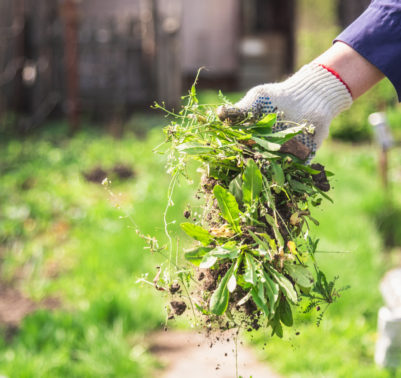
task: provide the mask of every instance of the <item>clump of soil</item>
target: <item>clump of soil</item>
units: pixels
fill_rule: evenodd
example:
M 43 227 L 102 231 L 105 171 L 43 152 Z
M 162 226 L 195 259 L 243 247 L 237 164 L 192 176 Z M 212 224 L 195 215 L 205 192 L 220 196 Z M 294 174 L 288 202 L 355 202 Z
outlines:
M 230 267 L 232 265 L 229 263 L 224 263 L 226 264 L 222 264 L 216 269 L 202 269 L 199 276 L 203 274 L 202 278 L 203 282 L 203 287 L 205 291 L 211 292 L 215 290 L 216 289 L 218 280 L 222 277 L 223 277 Z
M 185 311 L 187 307 L 186 303 L 183 301 L 171 301 L 170 304 L 175 314 L 179 316 L 183 314 Z
M 205 315 L 203 321 L 207 324 L 217 324 L 220 332 L 231 328 L 237 324 L 242 324 L 243 328 L 249 331 L 260 329 L 262 322 L 263 322 L 257 307 L 251 297 L 244 303 L 238 306 L 238 302 L 246 296 L 247 292 L 237 285 L 236 289 L 230 295 L 228 308 L 230 313 L 234 316 L 235 320 L 232 324 L 225 320 L 219 319 L 212 315 Z M 212 293 L 217 287 L 220 280 L 226 273 L 231 266 L 231 263 L 225 263 L 214 269 L 200 269 L 198 275 L 197 279 L 200 284 L 195 295 L 201 303 L 204 292 Z
M 129 179 L 134 177 L 135 176 L 135 172 L 134 171 L 131 167 L 127 165 L 122 163 L 118 163 L 112 168 L 112 172 L 119 178 L 117 179 L 124 180 Z
M 170 293 L 173 294 L 174 294 L 180 291 L 180 287 L 179 283 L 175 282 L 173 283 L 172 283 L 169 289 Z
M 320 173 L 312 176 L 315 186 L 325 192 L 329 191 L 330 189 L 330 184 L 327 178 L 325 171 L 324 166 L 318 163 L 316 163 L 311 165 L 311 168 L 321 172 Z
M 101 183 L 106 177 L 110 177 L 113 179 L 117 179 L 122 181 L 130 179 L 135 177 L 135 171 L 129 165 L 122 163 L 117 163 L 110 169 L 106 169 L 100 166 L 97 166 L 86 172 L 83 172 L 83 175 L 87 181 L 97 183 Z
M 102 167 L 98 166 L 95 167 L 89 171 L 83 173 L 84 176 L 87 181 L 97 183 L 102 183 L 103 180 L 107 177 L 107 173 Z

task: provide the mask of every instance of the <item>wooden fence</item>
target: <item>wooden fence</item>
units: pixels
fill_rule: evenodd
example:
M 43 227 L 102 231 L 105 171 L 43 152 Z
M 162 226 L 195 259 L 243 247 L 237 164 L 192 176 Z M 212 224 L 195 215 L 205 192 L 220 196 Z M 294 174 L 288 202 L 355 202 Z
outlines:
M 153 100 L 164 100 L 169 107 L 178 104 L 181 92 L 181 73 L 179 67 L 178 39 L 180 20 L 176 9 L 163 6 L 163 0 L 147 0 L 147 12 L 122 20 L 114 16 L 107 19 L 85 18 L 76 4 L 71 0 L 56 1 L 52 0 L 1 0 L 0 6 L 0 116 L 12 112 L 19 115 L 18 126 L 22 131 L 40 125 L 52 112 L 82 112 L 99 121 L 124 118 L 137 107 L 149 107 Z M 76 78 L 78 84 L 75 91 L 73 82 Z M 75 14 L 69 6 L 77 7 Z M 77 26 L 74 34 L 74 21 Z

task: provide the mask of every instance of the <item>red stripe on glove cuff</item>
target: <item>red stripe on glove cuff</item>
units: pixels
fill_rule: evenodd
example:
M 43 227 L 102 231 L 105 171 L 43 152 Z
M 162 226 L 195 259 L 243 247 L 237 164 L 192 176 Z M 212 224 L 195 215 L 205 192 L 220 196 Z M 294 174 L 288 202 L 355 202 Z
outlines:
M 320 66 L 325 69 L 329 72 L 331 73 L 339 79 L 344 85 L 352 97 L 352 93 L 348 85 L 347 84 L 335 70 L 322 64 L 317 64 Z

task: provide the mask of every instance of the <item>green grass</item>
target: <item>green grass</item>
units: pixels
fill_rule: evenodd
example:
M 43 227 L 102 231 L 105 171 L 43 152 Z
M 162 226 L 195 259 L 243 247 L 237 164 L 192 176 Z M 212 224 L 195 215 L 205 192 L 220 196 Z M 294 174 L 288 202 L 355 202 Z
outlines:
M 0 145 L 0 247 L 2 259 L 1 272 L 3 280 L 15 281 L 22 292 L 36 301 L 51 295 L 61 299 L 62 307 L 56 311 L 42 310 L 27 317 L 12 340 L 0 339 L 0 373 L 9 377 L 104 377 L 148 377 L 156 363 L 146 350 L 146 336 L 148 332 L 162 325 L 165 319 L 164 302 L 161 296 L 152 289 L 135 283 L 142 273 L 149 272 L 151 281 L 161 260 L 144 249 L 145 243 L 136 235 L 129 215 L 144 233 L 154 235 L 164 242 L 163 218 L 169 177 L 165 174 L 164 157 L 150 151 L 162 140 L 161 129 L 154 129 L 145 140 L 140 140 L 128 129 L 123 139 L 114 139 L 91 127 L 72 138 L 66 138 L 66 124 L 52 124 L 37 135 L 23 140 L 9 139 Z M 344 292 L 340 300 L 329 308 L 320 327 L 315 326 L 316 315 L 297 315 L 299 336 L 288 332 L 284 340 L 272 339 L 261 330 L 251 339 L 262 357 L 284 376 L 295 377 L 377 377 L 386 376 L 386 372 L 375 367 L 373 363 L 377 311 L 382 304 L 378 286 L 381 277 L 391 264 L 391 259 L 382 257 L 383 243 L 371 214 L 385 201 L 376 172 L 377 150 L 371 145 L 356 146 L 326 143 L 316 159 L 335 172 L 333 196 L 334 204 L 327 203 L 314 213 L 322 225 L 312 230 L 320 236 L 319 250 L 343 253 L 321 253 L 318 258 L 330 276 L 340 275 L 338 286 L 351 285 L 351 289 Z M 178 186 L 174 200 L 176 205 L 169 213 L 170 229 L 176 233 L 186 203 L 190 201 L 194 187 Z M 113 182 L 112 189 L 119 199 L 114 201 L 100 184 L 85 181 L 83 174 L 99 165 L 109 172 Z M 390 174 L 393 179 L 394 206 L 401 206 L 399 175 L 397 169 L 401 163 L 399 155 L 395 149 L 391 154 Z M 113 176 L 112 168 L 116 163 L 125 163 L 135 170 L 135 178 L 124 181 Z M 206 92 L 201 102 L 216 102 L 216 96 Z M 139 118 L 146 126 L 146 118 Z
M 2 144 L 0 150 L 0 247 L 2 259 L 1 272 L 3 281 L 13 281 L 24 294 L 37 301 L 49 296 L 60 298 L 63 306 L 54 312 L 43 310 L 26 318 L 16 336 L 10 342 L 0 341 L 0 373 L 10 377 L 95 377 L 146 377 L 154 363 L 144 349 L 143 335 L 150 330 L 160 326 L 165 319 L 164 302 L 154 291 L 135 282 L 144 273 L 156 274 L 156 265 L 160 264 L 160 258 L 143 249 L 146 244 L 136 234 L 132 220 L 144 234 L 152 234 L 164 241 L 163 216 L 169 179 L 164 170 L 164 157 L 152 154 L 152 150 L 163 138 L 160 129 L 154 130 L 145 141 L 138 140 L 133 133 L 128 132 L 123 139 L 117 140 L 90 128 L 72 138 L 67 138 L 66 125 L 53 124 L 37 135 L 23 140 L 10 139 Z M 86 181 L 83 174 L 98 166 L 109 172 L 113 181 L 111 188 L 118 200 L 112 200 L 103 185 Z M 126 181 L 116 179 L 111 168 L 119 162 L 133 167 L 135 177 Z M 177 208 L 171 211 L 171 218 L 179 218 L 187 193 L 179 189 L 175 197 Z

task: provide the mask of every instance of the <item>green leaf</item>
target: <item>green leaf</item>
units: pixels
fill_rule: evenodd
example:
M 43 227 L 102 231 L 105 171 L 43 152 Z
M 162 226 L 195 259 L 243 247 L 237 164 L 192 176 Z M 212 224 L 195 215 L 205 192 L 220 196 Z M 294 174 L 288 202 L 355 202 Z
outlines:
M 256 271 L 257 267 L 254 259 L 250 254 L 246 253 L 245 254 L 245 272 L 243 276 L 244 281 L 256 286 L 257 282 Z
M 258 127 L 259 126 L 255 126 L 251 128 L 252 135 L 250 137 L 255 136 L 263 138 L 267 135 L 271 135 L 271 131 L 272 131 L 270 127 L 262 127 L 264 126 Z
M 316 189 L 319 193 L 321 195 L 325 198 L 328 199 L 332 204 L 333 202 L 333 201 L 327 194 L 320 190 L 321 189 L 316 188 Z
M 282 323 L 288 327 L 291 327 L 293 324 L 293 317 L 291 307 L 290 305 L 285 298 L 282 298 L 279 304 L 278 309 L 278 310 Z
M 205 315 L 209 315 L 210 313 L 205 309 L 201 306 L 195 302 L 194 304 L 198 311 L 199 311 L 203 314 Z
M 320 173 L 322 172 L 314 169 L 313 170 L 310 166 L 302 165 L 304 164 L 294 163 L 294 166 L 298 168 L 298 169 L 306 172 L 312 175 L 315 175 Z
M 283 169 L 282 169 L 281 165 L 274 162 L 271 162 L 271 166 L 273 171 L 273 178 L 276 183 L 281 187 L 284 186 L 285 180 Z
M 227 190 L 219 185 L 214 185 L 213 192 L 218 202 L 223 217 L 232 227 L 235 232 L 242 233 L 239 225 L 239 219 L 240 213 L 239 209 L 238 204 L 234 196 Z
M 267 273 L 263 270 L 263 276 L 265 280 L 264 285 L 265 286 L 267 295 L 269 299 L 270 309 L 270 316 L 273 316 L 275 312 L 275 306 L 278 298 L 279 290 L 279 285 L 273 281 Z
M 313 276 L 307 267 L 298 264 L 294 264 L 287 263 L 285 266 L 286 271 L 297 284 L 305 288 L 307 288 L 312 287 L 314 283 L 314 279 Z
M 227 258 L 232 259 L 237 258 L 241 250 L 236 246 L 219 246 L 215 248 L 210 252 L 210 256 L 214 256 L 220 259 Z
M 287 140 L 291 138 L 296 135 L 300 134 L 305 128 L 306 127 L 302 125 L 299 126 L 289 127 L 280 131 L 266 135 L 266 137 L 273 138 L 286 138 Z
M 270 207 L 274 212 L 276 208 L 275 205 L 275 199 L 273 199 L 272 192 L 271 194 L 270 187 L 271 183 L 269 182 L 265 176 L 263 176 L 264 186 L 263 195 L 265 198 L 267 202 L 268 207 Z
M 243 174 L 242 180 L 243 180 L 242 190 L 243 192 L 243 201 L 251 207 L 259 197 L 259 195 L 262 189 L 263 180 L 262 179 L 262 175 L 259 169 L 254 160 L 248 159 L 246 168 Z
M 193 250 L 189 251 L 184 254 L 185 259 L 197 266 L 200 264 L 204 256 L 214 248 L 200 247 Z
M 209 146 L 206 146 L 194 143 L 185 143 L 178 146 L 177 145 L 177 150 L 182 153 L 185 153 L 189 155 L 208 154 L 214 152 L 214 148 Z
M 272 275 L 272 276 L 276 282 L 277 282 L 284 294 L 288 300 L 295 304 L 297 303 L 298 297 L 297 293 L 294 288 L 291 282 L 283 275 L 274 269 L 270 267 L 268 269 Z
M 237 285 L 236 277 L 235 274 L 232 274 L 227 283 L 227 288 L 230 293 L 234 292 L 235 289 Z
M 317 226 L 321 225 L 320 224 L 319 221 L 314 218 L 313 217 L 309 215 L 308 218 Z
M 217 288 L 214 292 L 210 300 L 210 311 L 216 315 L 222 315 L 226 310 L 228 306 L 229 298 L 229 292 L 227 286 L 229 280 L 233 274 L 234 264 L 233 264 L 221 280 Z
M 200 268 L 210 268 L 219 260 L 228 258 L 233 259 L 237 258 L 241 251 L 239 247 L 233 246 L 231 247 L 219 246 L 212 249 L 207 247 L 208 251 L 206 255 L 205 253 L 199 265 Z
M 181 227 L 184 232 L 188 235 L 196 240 L 200 241 L 202 244 L 206 246 L 210 244 L 210 243 L 213 239 L 212 235 L 208 234 L 210 233 L 202 227 L 188 222 L 185 222 L 180 224 Z
M 293 189 L 294 190 L 302 193 L 306 193 L 312 195 L 314 192 L 314 190 L 309 186 L 296 180 L 290 180 L 290 184 Z
M 276 123 L 277 115 L 274 113 L 270 113 L 268 114 L 256 123 L 256 126 L 263 127 L 272 127 Z
M 283 336 L 283 329 L 280 322 L 280 318 L 279 314 L 276 314 L 276 315 L 270 323 L 270 324 L 272 328 L 272 336 L 275 334 L 280 338 L 284 337 Z
M 281 145 L 276 143 L 273 143 L 257 137 L 252 137 L 252 141 L 253 139 L 257 144 L 263 148 L 268 151 L 279 151 L 281 147 Z
M 198 101 L 196 95 L 196 87 L 197 86 L 193 85 L 191 87 L 191 95 L 193 99 L 197 104 Z
M 261 152 L 261 154 L 263 158 L 271 160 L 272 159 L 278 159 L 281 157 L 279 156 L 274 154 L 266 151 Z
M 260 238 L 250 230 L 248 230 L 249 235 L 250 235 L 257 244 L 263 249 L 267 251 L 268 249 L 269 251 L 269 246 L 267 242 L 264 239 L 264 235 L 262 235 L 262 238 Z
M 206 269 L 210 268 L 217 262 L 218 258 L 218 257 L 211 255 L 209 253 L 205 255 L 204 256 L 202 260 L 199 265 L 200 268 L 204 268 Z
M 247 302 L 250 298 L 251 297 L 251 293 L 249 290 L 245 296 L 240 299 L 241 300 L 237 302 L 236 306 L 241 306 Z
M 241 204 L 243 195 L 242 192 L 242 180 L 241 173 L 240 173 L 230 182 L 229 186 L 229 190 L 234 196 L 238 204 Z
M 254 287 L 252 287 L 250 293 L 251 291 L 252 298 L 256 305 L 265 313 L 268 318 L 269 316 L 269 309 L 267 305 L 266 300 L 264 296 L 262 298 L 258 295 L 263 293 L 264 289 L 263 285 L 260 281 L 257 288 L 262 290 L 258 290 Z
M 282 236 L 279 231 L 278 227 L 273 217 L 268 214 L 265 214 L 265 218 L 266 220 L 273 229 L 274 234 L 277 241 L 280 247 L 284 247 L 284 240 Z

